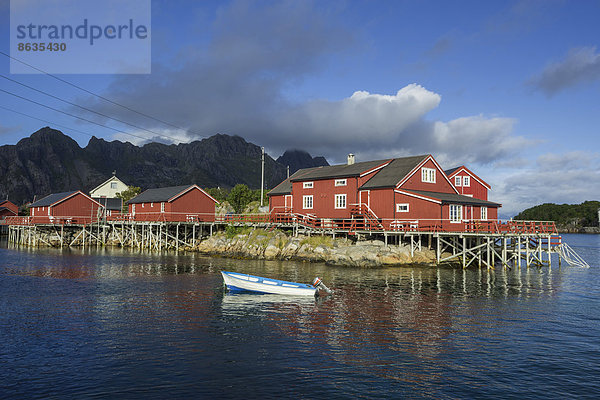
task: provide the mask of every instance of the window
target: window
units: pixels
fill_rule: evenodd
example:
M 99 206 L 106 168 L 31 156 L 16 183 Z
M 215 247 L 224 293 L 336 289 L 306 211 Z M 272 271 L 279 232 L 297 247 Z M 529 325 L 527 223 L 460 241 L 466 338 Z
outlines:
M 306 189 L 312 188 L 314 187 L 314 183 L 312 182 L 303 182 L 303 188 Z
M 397 205 L 396 203 L 396 212 L 409 212 L 409 204 L 406 203 L 402 204 L 398 203 Z
M 470 177 L 468 176 L 464 176 L 463 179 L 463 186 L 465 187 L 469 187 L 470 185 Z
M 132 204 L 132 214 L 135 214 L 135 210 L 136 206 L 135 204 Z
M 150 203 L 150 207 L 153 208 L 153 203 Z
M 312 209 L 313 207 L 313 195 L 304 195 L 303 198 L 303 209 Z
M 346 207 L 346 194 L 336 194 L 335 197 L 335 208 L 338 209 L 345 209 Z
M 422 182 L 431 183 L 435 183 L 436 181 L 436 170 L 431 168 L 422 168 Z
M 336 179 L 335 182 L 335 186 L 346 186 L 347 184 L 347 180 L 345 179 Z
M 144 208 L 144 203 L 141 203 L 141 208 Z
M 487 214 L 487 207 L 483 207 L 482 205 L 481 210 L 481 220 L 486 220 L 488 219 Z
M 462 182 L 462 177 L 460 176 L 456 176 L 455 179 L 455 186 L 460 187 Z
M 117 182 L 111 182 L 111 186 L 110 184 L 111 189 L 117 189 Z
M 462 219 L 462 205 L 458 205 L 452 204 L 450 206 L 450 221 L 453 222 L 460 222 Z
M 163 202 L 161 202 L 161 212 L 165 212 L 165 203 Z

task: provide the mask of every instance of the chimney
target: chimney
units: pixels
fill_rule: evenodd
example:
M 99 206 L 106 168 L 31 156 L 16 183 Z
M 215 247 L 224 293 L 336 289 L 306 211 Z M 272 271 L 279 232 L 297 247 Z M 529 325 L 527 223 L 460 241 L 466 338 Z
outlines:
M 353 165 L 355 162 L 355 155 L 351 153 L 349 153 L 347 159 L 347 165 Z

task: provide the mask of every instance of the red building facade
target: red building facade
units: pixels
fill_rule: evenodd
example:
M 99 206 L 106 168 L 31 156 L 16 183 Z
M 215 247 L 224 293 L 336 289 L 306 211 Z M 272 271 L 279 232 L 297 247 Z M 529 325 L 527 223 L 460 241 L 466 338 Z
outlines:
M 127 202 L 129 214 L 133 220 L 140 221 L 188 222 L 195 221 L 211 222 L 215 220 L 215 207 L 218 201 L 196 185 L 180 186 L 149 189 Z
M 32 223 L 69 223 L 86 224 L 97 220 L 103 213 L 103 206 L 99 203 L 80 191 L 62 192 L 61 193 L 51 194 L 33 203 L 29 206 L 31 219 Z
M 459 193 L 467 196 L 471 196 L 477 199 L 488 200 L 488 191 L 491 190 L 491 186 L 475 174 L 465 166 L 462 166 L 445 171 L 445 172 Z
M 462 195 L 431 154 L 420 156 L 354 163 L 350 160 L 348 164 L 299 170 L 269 193 L 271 213 L 291 213 L 301 216 L 336 220 L 358 218 L 363 218 L 378 222 L 385 229 L 413 227 L 417 225 L 422 228 L 430 226 L 446 230 L 462 230 L 466 222 L 477 220 L 497 220 L 497 209 L 502 205 L 469 195 Z
M 18 214 L 18 206 L 8 200 L 3 200 L 5 201 L 0 201 L 0 221 L 4 220 L 6 217 L 17 216 Z

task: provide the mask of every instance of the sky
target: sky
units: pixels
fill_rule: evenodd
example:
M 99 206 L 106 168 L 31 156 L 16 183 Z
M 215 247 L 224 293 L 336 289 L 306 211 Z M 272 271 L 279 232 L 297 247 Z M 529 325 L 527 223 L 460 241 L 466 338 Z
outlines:
M 600 200 L 600 155 L 598 151 L 600 119 L 600 1 L 568 1 L 402 1 L 368 0 L 326 1 L 151 1 L 151 73 L 130 74 L 112 73 L 54 74 L 64 82 L 44 74 L 10 74 L 9 58 L 0 54 L 0 145 L 14 144 L 47 124 L 66 133 L 84 147 L 92 135 L 109 140 L 128 141 L 140 145 L 153 140 L 168 143 L 191 142 L 219 133 L 239 136 L 262 147 L 275 159 L 287 149 L 304 149 L 314 156 L 325 156 L 330 163 L 343 163 L 350 152 L 360 161 L 431 153 L 445 169 L 465 164 L 492 186 L 489 199 L 503 204 L 500 215 L 507 219 L 525 208 L 544 203 L 580 203 L 587 200 Z M 10 54 L 10 5 L 4 0 L 0 4 L 0 26 L 3 31 L 0 52 Z M 51 0 L 59 10 L 74 0 Z M 98 125 L 66 115 L 56 110 L 79 116 Z M 55 108 L 49 109 L 6 92 Z M 50 97 L 30 88 L 49 93 L 66 101 Z M 89 91 L 82 91 L 65 80 Z

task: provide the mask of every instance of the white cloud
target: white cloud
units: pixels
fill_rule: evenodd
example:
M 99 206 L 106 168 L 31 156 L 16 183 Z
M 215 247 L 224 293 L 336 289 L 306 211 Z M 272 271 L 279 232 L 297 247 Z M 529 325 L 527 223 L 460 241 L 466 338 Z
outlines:
M 512 216 L 517 213 L 532 206 L 545 203 L 567 204 L 578 204 L 587 200 L 600 200 L 600 158 L 597 153 L 585 152 L 568 152 L 563 154 L 550 153 L 539 156 L 532 167 L 505 175 L 500 184 L 494 188 L 494 201 L 503 202 L 502 215 Z

